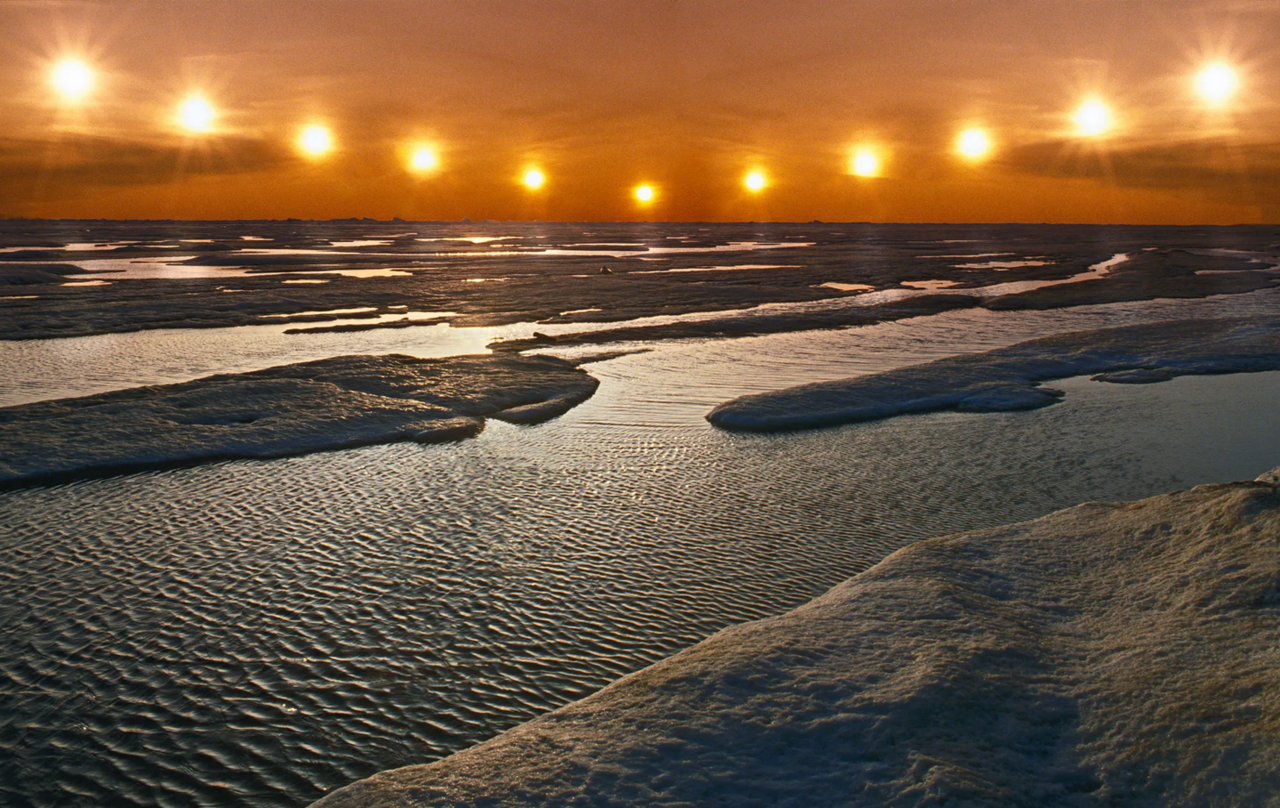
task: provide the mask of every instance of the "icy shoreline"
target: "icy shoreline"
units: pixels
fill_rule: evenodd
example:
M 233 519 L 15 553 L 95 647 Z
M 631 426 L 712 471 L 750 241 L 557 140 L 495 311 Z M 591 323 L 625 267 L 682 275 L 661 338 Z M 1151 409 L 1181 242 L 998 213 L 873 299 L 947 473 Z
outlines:
M 1212 320 L 1184 320 L 1072 333 L 1038 339 L 983 353 L 961 355 L 878 374 L 837 381 L 811 384 L 738 398 L 715 407 L 706 417 L 713 425 L 733 431 L 768 432 L 833 426 L 906 414 L 948 410 L 988 412 L 1034 409 L 1058 402 L 1061 392 L 1040 386 L 1040 382 L 1096 373 L 1099 380 L 1120 383 L 1158 382 L 1181 375 L 1255 372 L 1280 369 L 1280 317 Z
M 1088 503 L 1026 523 L 916 543 L 789 614 L 724 630 L 699 645 L 614 683 L 598 693 L 436 763 L 388 771 L 349 786 L 316 803 L 317 808 L 503 805 L 835 805 L 1017 804 L 1264 805 L 1280 783 L 1275 726 L 1280 721 L 1277 594 L 1280 523 L 1280 468 L 1253 481 L 1204 486 L 1130 503 Z
M 464 356 L 430 360 L 393 354 L 378 356 L 345 356 L 238 374 L 217 375 L 178 384 L 140 387 L 95 395 L 0 408 L 0 489 L 228 459 L 271 458 L 403 440 L 431 443 L 471 438 L 483 429 L 486 416 L 518 424 L 540 423 L 563 413 L 590 397 L 599 383 L 571 361 L 545 356 Z

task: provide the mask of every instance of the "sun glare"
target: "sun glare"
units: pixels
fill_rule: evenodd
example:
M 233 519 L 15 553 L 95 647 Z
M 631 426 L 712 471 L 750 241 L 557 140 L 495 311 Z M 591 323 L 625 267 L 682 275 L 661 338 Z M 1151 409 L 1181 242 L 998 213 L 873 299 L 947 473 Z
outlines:
M 529 190 L 536 190 L 540 188 L 545 184 L 546 178 L 545 174 L 540 170 L 536 168 L 531 168 L 525 172 L 522 178 L 523 183 Z
M 333 149 L 333 139 L 331 133 L 326 127 L 318 125 L 311 125 L 306 127 L 301 131 L 298 141 L 299 147 L 304 154 L 312 158 L 320 157 L 329 152 Z
M 867 149 L 860 149 L 852 156 L 850 164 L 850 172 L 855 176 L 867 178 L 879 177 L 880 169 L 880 161 L 876 154 Z
M 202 97 L 192 96 L 182 102 L 177 113 L 177 122 L 185 130 L 195 133 L 204 133 L 212 131 L 216 113 L 210 102 Z
M 1234 70 L 1226 64 L 1217 63 L 1206 66 L 1196 77 L 1196 88 L 1203 99 L 1210 104 L 1217 105 L 1223 104 L 1236 92 L 1238 85 L 1238 79 Z
M 992 149 L 991 139 L 985 130 L 977 128 L 971 128 L 961 132 L 957 139 L 956 150 L 961 157 L 971 161 L 979 161 L 987 157 Z
M 409 164 L 409 169 L 416 173 L 424 173 L 433 170 L 438 167 L 439 163 L 436 152 L 430 147 L 425 145 L 420 145 L 415 147 L 410 157 Z
M 768 184 L 765 175 L 759 171 L 752 171 L 744 177 L 744 183 L 747 189 L 753 193 L 757 193 L 763 190 Z
M 642 203 L 648 203 L 653 201 L 655 197 L 655 191 L 653 187 L 647 184 L 639 186 L 634 189 L 633 194 L 636 200 Z
M 51 83 L 57 92 L 65 99 L 71 101 L 78 101 L 84 98 L 93 88 L 95 82 L 93 72 L 84 62 L 74 59 L 70 59 L 59 62 L 53 69 L 50 76 Z

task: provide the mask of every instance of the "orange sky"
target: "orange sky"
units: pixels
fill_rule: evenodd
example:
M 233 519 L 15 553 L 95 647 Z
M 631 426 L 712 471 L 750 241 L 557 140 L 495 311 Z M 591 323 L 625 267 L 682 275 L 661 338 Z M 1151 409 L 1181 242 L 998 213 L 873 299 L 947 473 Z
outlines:
M 136 218 L 321 218 L 359 216 L 405 219 L 1027 221 L 1221 223 L 1280 222 L 1280 3 L 1264 0 L 1130 2 L 1126 0 L 942 0 L 804 3 L 782 0 L 517 2 L 476 0 L 151 2 L 62 0 L 6 0 L 0 6 L 0 216 Z M 1241 89 L 1225 106 L 1213 109 L 1194 93 L 1194 75 L 1208 61 L 1225 61 L 1237 71 Z M 96 86 L 79 104 L 59 98 L 48 81 L 52 66 L 72 55 L 95 69 Z M 214 131 L 194 137 L 174 125 L 175 107 L 190 92 L 201 92 L 219 110 Z M 1089 95 L 1104 99 L 1114 112 L 1115 129 L 1100 138 L 1079 137 L 1070 116 Z M 989 160 L 970 165 L 953 153 L 957 132 L 973 124 L 987 128 L 995 147 Z M 337 148 L 320 160 L 305 159 L 294 146 L 299 128 L 313 122 L 330 127 Z M 436 146 L 440 167 L 421 177 L 405 171 L 406 147 L 421 140 Z M 852 149 L 870 145 L 882 159 L 879 178 L 849 175 Z M 518 183 L 524 168 L 542 167 L 548 183 L 534 193 Z M 756 195 L 741 180 L 754 167 L 767 174 L 770 186 Z M 658 190 L 654 203 L 638 206 L 631 190 L 643 181 Z

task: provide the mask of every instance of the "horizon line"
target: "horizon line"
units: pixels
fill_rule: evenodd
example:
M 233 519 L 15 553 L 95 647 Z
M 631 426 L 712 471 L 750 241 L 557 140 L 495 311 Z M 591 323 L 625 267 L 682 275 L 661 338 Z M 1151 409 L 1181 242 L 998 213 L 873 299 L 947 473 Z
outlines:
M 926 226 L 994 226 L 1144 227 L 1192 228 L 1197 227 L 1231 228 L 1250 227 L 1280 227 L 1280 221 L 1267 223 L 1195 223 L 1051 221 L 879 221 L 857 220 L 842 221 L 822 220 L 728 220 L 546 219 L 420 219 L 357 217 L 343 217 L 312 219 L 292 217 L 276 218 L 170 218 L 44 217 L 0 216 L 0 222 L 48 222 L 66 223 L 87 222 L 186 223 L 348 223 L 381 224 L 585 224 L 597 225 L 618 224 L 653 225 L 827 225 Z

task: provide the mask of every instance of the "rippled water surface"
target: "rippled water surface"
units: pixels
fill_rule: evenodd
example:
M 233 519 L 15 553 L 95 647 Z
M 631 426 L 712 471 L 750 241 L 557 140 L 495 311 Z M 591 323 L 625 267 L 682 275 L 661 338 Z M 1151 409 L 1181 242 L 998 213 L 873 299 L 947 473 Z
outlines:
M 1132 498 L 1203 482 L 1255 476 L 1280 462 L 1280 373 L 1182 379 L 1141 388 L 1067 379 L 1065 403 L 1035 412 L 979 415 L 941 414 L 775 436 L 729 434 L 712 429 L 701 417 L 711 406 L 743 393 L 878 370 L 1061 331 L 1178 317 L 1275 312 L 1276 295 L 1269 293 L 1213 300 L 1102 306 L 1052 312 L 966 311 L 854 330 L 679 343 L 589 366 L 603 384 L 594 398 L 553 422 L 531 428 L 492 423 L 478 439 L 441 446 L 399 444 L 262 462 L 227 463 L 0 494 L 0 803 L 18 806 L 299 806 L 374 771 L 438 758 L 580 696 L 729 625 L 781 613 L 919 538 L 1031 517 L 1090 499 Z M 44 374 L 30 373 L 29 399 L 57 394 L 96 360 L 112 368 L 82 390 L 181 378 L 366 349 L 434 353 L 432 329 L 294 337 L 302 356 L 274 352 L 285 339 L 273 325 L 254 328 L 159 332 L 17 344 L 44 357 Z M 196 345 L 213 333 L 218 351 Z

